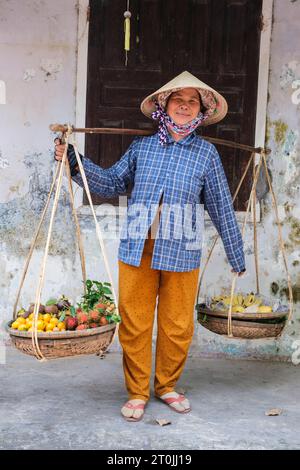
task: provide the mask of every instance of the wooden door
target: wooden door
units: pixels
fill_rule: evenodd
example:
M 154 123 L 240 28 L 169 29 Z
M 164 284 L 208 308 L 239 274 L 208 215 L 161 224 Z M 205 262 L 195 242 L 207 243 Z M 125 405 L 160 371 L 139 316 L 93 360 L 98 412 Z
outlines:
M 124 36 L 124 12 L 127 6 L 127 0 L 90 0 L 90 18 L 88 64 L 87 109 L 86 127 L 118 127 L 156 130 L 156 124 L 142 114 L 139 107 L 142 99 L 186 69 L 220 92 L 228 100 L 229 114 L 218 124 L 199 129 L 201 135 L 218 137 L 254 146 L 260 38 L 262 0 L 130 0 L 131 22 L 131 49 L 128 55 L 128 63 L 125 67 Z M 133 138 L 128 136 L 86 135 L 86 155 L 103 168 L 109 167 L 121 157 Z M 232 193 L 237 186 L 249 157 L 248 153 L 218 146 Z M 235 210 L 245 210 L 251 182 L 250 175 L 245 183 L 235 204 Z M 104 202 L 102 198 L 94 196 L 94 202 L 98 204 Z M 117 205 L 118 198 L 104 200 Z

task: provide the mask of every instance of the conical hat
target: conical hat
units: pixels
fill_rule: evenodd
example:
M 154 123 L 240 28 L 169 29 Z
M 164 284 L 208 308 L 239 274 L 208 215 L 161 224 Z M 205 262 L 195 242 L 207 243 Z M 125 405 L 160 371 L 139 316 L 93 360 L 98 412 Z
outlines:
M 226 100 L 222 95 L 212 88 L 187 71 L 184 71 L 159 89 L 144 99 L 141 104 L 141 110 L 143 114 L 150 118 L 153 112 L 156 111 L 155 101 L 158 100 L 158 96 L 162 93 L 170 92 L 184 88 L 194 88 L 198 90 L 201 96 L 201 91 L 206 90 L 212 92 L 216 102 L 216 106 L 214 112 L 201 124 L 205 126 L 216 123 L 224 118 L 227 113 L 228 107 Z

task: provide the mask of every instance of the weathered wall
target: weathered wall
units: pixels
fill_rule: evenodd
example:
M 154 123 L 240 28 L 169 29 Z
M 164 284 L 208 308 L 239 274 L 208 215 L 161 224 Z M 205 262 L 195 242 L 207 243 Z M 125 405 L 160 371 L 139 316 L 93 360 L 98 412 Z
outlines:
M 53 174 L 53 136 L 49 130 L 50 123 L 59 121 L 63 122 L 74 121 L 75 103 L 77 24 L 77 13 L 76 2 L 69 0 L 63 2 L 56 0 L 50 2 L 41 0 L 31 1 L 1 0 L 0 56 L 1 60 L 0 77 L 6 84 L 6 104 L 0 105 L 0 176 L 1 180 L 0 203 L 0 243 L 1 289 L 0 316 L 2 320 L 10 317 L 13 303 L 27 253 L 43 207 L 45 203 Z M 48 265 L 45 295 L 66 289 L 73 282 L 72 267 L 74 260 L 74 238 L 72 230 L 68 230 L 70 213 L 67 199 L 64 195 L 60 207 Z M 41 252 L 35 254 L 24 287 L 22 297 L 25 304 L 32 301 L 38 276 L 38 269 Z M 45 244 L 45 226 L 44 225 L 38 245 Z M 65 272 L 70 273 L 67 279 Z
M 45 2 L 41 0 L 20 2 L 13 0 L 1 2 L 0 56 L 1 60 L 0 80 L 5 80 L 7 87 L 7 105 L 0 105 L 0 172 L 1 176 L 0 209 L 0 257 L 1 275 L 0 318 L 6 321 L 10 316 L 14 298 L 30 243 L 50 185 L 53 169 L 52 136 L 48 129 L 49 122 L 74 122 L 76 69 L 77 9 L 73 0 Z M 300 295 L 300 267 L 299 142 L 300 64 L 298 45 L 300 17 L 300 0 L 275 0 L 271 50 L 268 113 L 267 144 L 273 151 L 268 160 L 278 204 L 296 304 L 293 322 L 279 340 L 240 341 L 219 337 L 197 325 L 190 354 L 219 355 L 253 358 L 291 359 L 293 343 L 300 335 L 299 305 Z M 64 190 L 54 231 L 47 268 L 47 275 L 42 299 L 61 293 L 76 297 L 81 291 L 79 262 L 75 247 L 74 233 L 67 194 Z M 286 298 L 286 278 L 282 258 L 279 252 L 277 229 L 270 194 L 265 193 L 262 200 L 262 216 L 258 228 L 258 239 L 261 280 L 261 291 L 268 296 Z M 213 294 L 230 287 L 232 277 L 221 246 L 213 256 L 205 278 L 205 293 Z M 88 262 L 88 277 L 99 278 L 105 274 L 98 247 L 90 217 L 81 217 Z M 250 227 L 246 234 L 247 276 L 238 280 L 238 289 L 248 291 L 255 289 L 252 231 Z M 29 275 L 23 289 L 22 300 L 25 305 L 33 299 L 41 254 L 38 250 L 30 266 Z M 106 240 L 115 282 L 117 282 L 117 240 Z M 207 226 L 206 240 L 210 240 L 214 233 L 213 227 Z M 38 246 L 45 242 L 45 229 Z

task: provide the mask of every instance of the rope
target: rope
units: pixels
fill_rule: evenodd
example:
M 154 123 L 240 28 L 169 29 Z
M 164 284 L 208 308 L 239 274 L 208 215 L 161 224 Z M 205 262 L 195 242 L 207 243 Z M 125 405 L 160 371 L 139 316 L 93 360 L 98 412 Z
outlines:
M 199 280 L 197 294 L 196 298 L 198 299 L 199 297 L 201 284 L 209 261 L 211 257 L 213 251 L 219 238 L 219 234 L 217 233 L 213 242 L 213 244 L 210 250 L 209 251 L 204 267 L 200 275 L 200 279 Z M 240 181 L 232 199 L 233 201 L 234 202 L 238 194 L 243 182 L 245 178 L 252 161 L 254 159 L 255 153 L 253 152 L 248 162 L 245 170 Z
M 16 319 L 17 315 L 17 306 L 19 301 L 20 295 L 24 282 L 27 272 L 28 268 L 33 252 L 35 246 L 47 211 L 55 184 L 57 177 L 59 169 L 59 165 L 57 165 L 53 180 L 51 186 L 46 203 L 39 223 L 33 240 L 31 244 L 30 250 L 26 260 L 22 276 L 17 294 L 17 295 L 13 310 L 13 319 Z
M 254 246 L 254 255 L 255 263 L 256 283 L 256 293 L 259 294 L 260 292 L 259 282 L 259 278 L 258 269 L 259 271 L 258 262 L 258 251 L 257 234 L 256 213 L 256 187 L 253 193 L 253 234 L 254 240 L 253 238 Z M 253 181 L 255 177 L 255 159 L 253 162 Z
M 266 175 L 271 195 L 273 207 L 274 207 L 275 214 L 278 230 L 278 234 L 280 247 L 282 254 L 285 268 L 287 276 L 287 280 L 289 292 L 289 310 L 288 321 L 290 321 L 292 316 L 293 306 L 293 296 L 290 276 L 287 263 L 285 249 L 282 234 L 279 216 L 278 211 L 278 207 L 274 191 L 272 185 L 267 164 L 265 154 L 262 155 Z M 280 335 L 282 334 L 283 330 L 282 330 Z
M 41 293 L 44 281 L 46 263 L 48 254 L 52 231 L 54 219 L 57 208 L 59 198 L 61 190 L 63 174 L 66 160 L 67 158 L 67 152 L 69 137 L 73 131 L 69 125 L 66 135 L 66 143 L 65 150 L 63 156 L 62 161 L 58 163 L 59 168 L 59 172 L 57 180 L 57 185 L 50 219 L 45 250 L 40 273 L 39 280 L 36 292 L 34 311 L 32 337 L 32 344 L 34 353 L 37 359 L 41 361 L 45 361 L 47 360 L 42 353 L 39 346 L 37 332 L 37 328 L 38 316 L 41 298 Z
M 101 231 L 95 212 L 93 205 L 92 199 L 88 185 L 88 184 L 84 170 L 75 140 L 74 138 L 73 144 L 76 157 L 79 169 L 84 185 L 85 190 L 86 192 L 93 216 L 95 224 L 96 229 L 96 233 L 100 246 L 101 251 L 103 256 L 104 262 L 111 286 L 116 308 L 116 312 L 119 313 L 118 305 L 118 301 L 115 288 L 114 283 L 106 253 L 106 250 Z M 117 334 L 119 324 L 117 322 L 115 331 L 112 339 L 110 345 L 112 344 Z M 106 351 L 109 349 L 107 347 Z
M 251 203 L 253 200 L 253 195 L 256 190 L 256 186 L 258 177 L 262 163 L 263 153 L 260 157 L 259 163 L 258 163 L 256 172 L 255 173 L 254 179 L 247 206 L 247 208 L 242 228 L 242 239 L 244 239 L 245 231 L 246 224 L 251 205 Z M 232 285 L 231 289 L 230 302 L 228 314 L 228 335 L 229 337 L 233 337 L 232 328 L 232 310 L 233 298 L 236 282 L 236 280 L 238 275 L 236 272 L 233 277 Z
M 66 172 L 68 181 L 68 185 L 71 203 L 72 211 L 74 217 L 76 229 L 76 238 L 77 240 L 80 257 L 82 271 L 82 275 L 84 286 L 84 294 L 86 294 L 86 266 L 84 252 L 83 244 L 81 234 L 80 226 L 75 205 L 72 183 L 70 168 L 68 159 L 67 158 L 65 162 L 66 168 Z

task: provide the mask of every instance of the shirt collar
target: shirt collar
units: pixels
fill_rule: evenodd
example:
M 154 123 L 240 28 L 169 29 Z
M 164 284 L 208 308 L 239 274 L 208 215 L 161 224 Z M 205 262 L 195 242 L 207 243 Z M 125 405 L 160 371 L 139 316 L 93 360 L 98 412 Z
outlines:
M 167 136 L 167 145 L 172 144 L 176 144 L 174 143 L 181 145 L 186 146 L 190 145 L 195 138 L 197 134 L 195 129 L 194 131 L 181 139 L 177 141 L 174 140 L 172 136 L 168 131 Z

